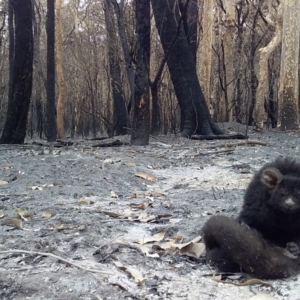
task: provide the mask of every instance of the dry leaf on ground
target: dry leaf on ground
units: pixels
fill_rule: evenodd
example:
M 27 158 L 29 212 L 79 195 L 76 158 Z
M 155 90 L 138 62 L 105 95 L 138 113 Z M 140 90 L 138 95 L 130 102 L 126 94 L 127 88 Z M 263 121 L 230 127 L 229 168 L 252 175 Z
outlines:
M 119 196 L 113 191 L 111 191 L 110 194 L 111 198 L 119 198 Z
M 137 204 L 134 203 L 130 204 L 131 207 L 136 209 L 140 209 L 143 210 L 149 207 L 150 206 L 152 206 L 152 202 L 148 201 L 146 202 L 145 202 Z
M 44 211 L 43 213 L 42 211 L 42 217 L 47 218 L 48 218 L 52 217 L 52 213 L 48 211 Z
M 139 177 L 145 179 L 149 181 L 156 181 L 156 177 L 154 175 L 140 172 L 139 172 L 134 175 L 137 177 Z
M 161 232 L 159 233 L 158 233 L 152 236 L 140 239 L 138 239 L 135 241 L 134 242 L 141 244 L 145 244 L 151 242 L 155 242 L 162 241 L 166 232 Z
M 131 267 L 127 267 L 126 270 L 128 272 L 134 277 L 135 281 L 138 285 L 141 285 L 145 283 L 146 279 L 146 278 L 143 277 L 141 272 L 140 271 L 136 269 Z
M 111 217 L 117 218 L 118 217 L 123 217 L 124 215 L 123 214 L 110 211 L 100 211 L 103 213 Z
M 185 255 L 191 257 L 197 258 L 197 259 L 204 253 L 205 249 L 205 244 L 203 243 L 193 243 L 193 242 L 188 245 L 182 248 L 181 249 L 179 253 L 182 255 Z
M 167 195 L 163 194 L 165 193 L 159 192 L 154 191 L 150 193 L 150 196 L 155 197 L 164 197 Z
M 142 253 L 146 255 L 148 257 L 156 258 L 160 257 L 158 253 L 154 253 L 152 254 L 148 253 L 152 250 L 147 246 L 143 245 L 140 245 L 139 248 L 140 248 Z
M 82 198 L 83 199 L 78 200 L 78 205 L 82 205 L 83 206 L 87 205 L 91 205 L 95 203 L 95 202 L 91 200 L 87 200 Z
M 201 236 L 197 236 L 197 237 L 192 240 L 192 241 L 185 243 L 182 244 L 174 243 L 171 245 L 176 248 L 181 249 L 191 244 L 192 243 L 197 243 L 201 240 Z
M 22 228 L 22 223 L 21 219 L 13 218 L 6 218 L 1 221 L 1 222 L 3 225 L 12 226 L 18 228 Z
M 60 231 L 65 230 L 70 228 L 65 224 L 56 224 L 58 225 L 53 225 L 50 229 L 54 231 Z
M 103 213 L 110 216 L 111 217 L 118 218 L 122 218 L 127 219 L 131 221 L 134 221 L 147 222 L 152 220 L 156 218 L 153 216 L 149 217 L 147 213 L 148 212 L 143 211 L 140 213 L 135 212 L 130 210 L 131 209 L 126 209 L 123 213 L 119 213 L 108 211 L 100 211 Z
M 23 220 L 26 221 L 27 221 L 27 218 L 31 218 L 33 217 L 33 213 L 32 213 L 28 211 L 24 208 L 17 208 L 15 212 L 17 216 L 18 217 Z
M 134 276 L 135 281 L 138 285 L 142 285 L 146 280 L 147 279 L 142 276 L 141 272 L 136 269 L 132 267 L 128 267 L 124 266 L 121 262 L 117 261 L 113 261 L 113 262 L 116 266 L 117 267 L 122 270 L 126 271 L 132 275 L 133 278 Z

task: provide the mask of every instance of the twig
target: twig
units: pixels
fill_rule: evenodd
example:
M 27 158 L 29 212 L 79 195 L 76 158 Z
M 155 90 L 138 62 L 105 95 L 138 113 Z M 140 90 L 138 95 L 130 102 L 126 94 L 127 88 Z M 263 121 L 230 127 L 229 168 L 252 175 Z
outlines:
M 253 140 L 248 140 L 246 141 L 239 142 L 233 143 L 226 143 L 215 145 L 207 146 L 203 148 L 206 149 L 217 148 L 224 147 L 233 147 L 247 145 L 256 145 L 267 146 L 267 143 L 261 141 Z
M 219 154 L 220 153 L 232 152 L 236 149 L 231 148 L 229 149 L 224 149 L 215 151 L 201 152 L 194 155 L 193 156 L 195 157 L 203 155 Z
M 5 197 L 18 196 L 22 196 L 20 197 L 24 196 L 28 196 L 28 194 L 26 193 L 22 193 L 24 194 L 0 194 L 0 197 Z
M 19 253 L 34 255 L 38 255 L 50 257 L 61 261 L 74 266 L 75 267 L 82 270 L 94 273 L 106 274 L 113 275 L 111 272 L 105 271 L 101 271 L 99 270 L 86 268 L 79 265 L 61 257 L 53 254 L 51 253 L 47 253 L 41 252 L 31 251 L 16 249 L 12 249 L 10 250 L 0 251 L 0 254 L 4 254 Z
M 159 142 L 152 142 L 149 144 L 156 146 L 160 146 L 164 148 L 168 148 L 168 149 L 173 147 L 173 145 L 168 144 L 161 142 L 157 140 Z
M 121 142 L 120 140 L 115 140 L 109 143 L 104 143 L 92 145 L 93 149 L 95 147 L 115 147 L 120 146 L 129 145 L 129 144 L 125 142 Z
M 215 145 L 208 146 L 202 149 L 202 150 L 209 149 L 213 149 L 223 147 L 228 149 L 223 149 L 215 151 L 201 152 L 194 155 L 195 157 L 197 156 L 215 154 L 227 152 L 233 152 L 237 146 L 250 145 L 257 145 L 266 146 L 267 144 L 267 143 L 259 141 L 253 140 L 246 140 L 248 141 L 244 141 L 235 143 L 227 143 Z
M 11 164 L 12 163 L 8 158 L 4 157 L 4 158 L 7 162 Z
M 248 137 L 242 134 L 235 134 L 233 135 L 192 135 L 191 138 L 193 140 L 216 140 L 233 139 L 247 139 Z

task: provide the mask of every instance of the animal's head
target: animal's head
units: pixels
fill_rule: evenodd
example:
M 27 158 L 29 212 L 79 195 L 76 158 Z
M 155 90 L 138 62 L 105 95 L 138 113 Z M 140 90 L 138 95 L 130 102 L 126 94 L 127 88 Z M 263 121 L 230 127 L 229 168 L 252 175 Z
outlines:
M 287 214 L 300 213 L 300 178 L 294 176 L 284 175 L 276 168 L 266 168 L 262 173 L 261 177 L 261 181 L 267 188 L 270 194 L 269 203 L 274 209 L 279 210 Z

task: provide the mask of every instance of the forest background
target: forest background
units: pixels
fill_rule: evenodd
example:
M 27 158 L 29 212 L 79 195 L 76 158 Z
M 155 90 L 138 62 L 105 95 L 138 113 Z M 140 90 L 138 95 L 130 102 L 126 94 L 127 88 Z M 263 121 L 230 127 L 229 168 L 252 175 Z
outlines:
M 150 134 L 182 132 L 187 138 L 194 134 L 222 134 L 215 122 L 234 121 L 255 126 L 256 130 L 262 130 L 265 124 L 285 130 L 298 129 L 299 63 L 300 1 L 294 0 L 171 0 L 165 1 L 151 0 L 128 1 L 104 0 L 90 1 L 72 0 L 67 1 L 55 0 L 11 0 L 0 2 L 0 117 L 1 143 L 23 143 L 25 136 L 42 138 L 46 136 L 49 142 L 59 138 L 96 136 L 100 134 L 117 135 L 130 133 L 134 144 L 147 144 Z
M 298 111 L 300 0 L 135 0 L 62 1 L 58 0 L 0 0 L 0 128 L 1 190 L 1 246 L 0 299 L 23 299 L 27 297 L 53 299 L 82 299 L 110 298 L 115 299 L 170 299 L 226 299 L 249 299 L 257 291 L 271 293 L 277 299 L 299 299 L 300 284 L 296 277 L 261 286 L 229 285 L 211 280 L 212 269 L 201 260 L 188 259 L 176 253 L 157 258 L 156 253 L 140 251 L 133 242 L 166 230 L 166 239 L 175 237 L 187 243 L 200 235 L 203 224 L 214 214 L 223 214 L 235 218 L 240 210 L 245 189 L 255 171 L 278 156 L 300 156 Z M 248 131 L 251 140 L 244 142 L 197 141 L 185 138 L 200 135 L 220 138 L 221 131 L 217 123 L 230 120 L 222 125 L 226 132 Z M 127 146 L 128 136 L 118 137 L 120 147 L 100 148 L 103 144 L 82 138 L 111 136 L 130 134 L 132 145 L 146 145 L 150 134 L 168 134 L 164 137 L 151 137 L 149 147 Z M 73 146 L 56 149 L 39 138 L 52 142 L 58 138 L 63 142 L 69 138 L 79 138 Z M 128 276 L 123 266 L 134 267 L 143 274 L 143 285 Z M 288 133 L 274 129 L 262 134 L 265 125 L 293 131 Z M 68 259 L 66 264 L 57 258 L 53 261 L 46 252 Z M 24 143 L 28 137 L 39 141 L 25 145 L 6 145 Z M 84 267 L 84 271 L 71 267 L 69 261 Z M 132 222 L 122 213 L 132 210 Z M 97 276 L 85 268 L 101 271 Z M 121 270 L 117 266 L 113 261 L 122 262 Z M 20 216 L 25 211 L 30 217 Z

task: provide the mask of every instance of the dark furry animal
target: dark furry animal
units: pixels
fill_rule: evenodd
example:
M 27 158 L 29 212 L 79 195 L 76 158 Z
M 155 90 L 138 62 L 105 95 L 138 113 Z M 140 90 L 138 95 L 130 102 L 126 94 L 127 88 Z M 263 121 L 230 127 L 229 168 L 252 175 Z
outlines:
M 207 251 L 207 259 L 222 271 L 231 272 L 244 271 L 260 278 L 281 278 L 288 277 L 300 272 L 299 246 L 300 242 L 300 163 L 290 158 L 278 158 L 274 162 L 264 165 L 253 178 L 245 193 L 243 206 L 237 221 L 223 216 L 213 216 L 203 227 L 204 240 Z M 283 248 L 287 247 L 288 251 Z
M 299 244 L 300 240 L 300 163 L 290 158 L 277 158 L 274 162 L 267 164 L 254 176 L 245 193 L 243 206 L 238 219 L 239 223 L 244 223 L 260 232 L 264 238 L 278 246 L 285 247 L 287 243 L 293 241 Z
M 259 278 L 275 279 L 288 277 L 298 273 L 300 270 L 300 260 L 294 257 L 285 249 L 271 245 L 255 230 L 249 228 L 245 225 L 240 224 L 235 220 L 225 216 L 212 216 L 206 223 L 203 228 L 204 237 L 207 253 L 207 260 L 211 262 L 222 272 L 239 272 L 243 271 Z

